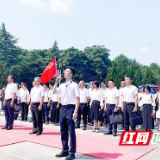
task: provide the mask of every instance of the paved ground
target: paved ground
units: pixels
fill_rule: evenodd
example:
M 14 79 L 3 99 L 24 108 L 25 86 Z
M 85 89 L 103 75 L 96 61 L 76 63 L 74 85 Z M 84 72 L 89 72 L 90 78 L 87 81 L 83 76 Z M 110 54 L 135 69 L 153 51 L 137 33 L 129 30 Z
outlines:
M 64 158 L 59 159 L 55 158 L 55 154 L 59 153 L 61 151 L 60 149 L 48 147 L 41 145 L 29 142 L 21 142 L 23 143 L 19 143 L 3 147 L 0 147 L 0 160 L 44 160 L 44 159 L 48 160 L 52 159 L 53 160 L 63 160 Z M 92 131 L 93 127 L 89 125 L 86 131 L 84 131 L 81 129 L 76 129 L 76 132 L 86 134 L 102 137 L 105 137 L 104 133 L 107 132 L 107 128 L 104 126 L 101 127 L 100 133 L 93 133 Z M 160 142 L 158 147 L 158 145 L 157 144 L 157 148 L 141 158 L 138 160 L 160 160 Z M 80 160 L 91 159 L 99 159 L 91 157 L 77 154 L 76 157 L 76 159 L 82 159 Z M 52 124 L 48 124 L 50 125 L 44 125 L 44 127 L 49 128 L 59 129 L 59 126 L 56 126 Z M 117 138 L 115 139 L 120 139 L 121 131 L 118 131 L 117 135 L 119 135 L 116 137 L 111 136 L 113 135 L 106 136 L 108 137 Z M 140 148 L 135 147 L 135 149 L 137 152 L 141 152 L 144 148 L 142 147 L 138 147 Z M 25 123 L 32 124 L 28 122 L 21 122 L 19 119 L 17 120 L 19 124 L 22 123 L 22 124 Z M 0 116 L 0 120 L 4 120 L 4 116 L 2 113 Z M 154 131 L 153 129 L 153 132 L 157 132 L 157 128 L 158 130 L 157 126 Z M 148 146 L 148 151 L 150 151 L 150 149 Z M 30 113 L 29 116 L 30 118 Z

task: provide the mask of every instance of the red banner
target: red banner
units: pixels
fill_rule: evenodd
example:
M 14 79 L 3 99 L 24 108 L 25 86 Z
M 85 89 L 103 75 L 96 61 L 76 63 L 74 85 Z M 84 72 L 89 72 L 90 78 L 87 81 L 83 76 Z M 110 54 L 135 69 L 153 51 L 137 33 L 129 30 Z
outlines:
M 41 76 L 41 83 L 44 84 L 50 81 L 55 75 L 57 71 L 56 70 L 56 59 L 54 58 L 48 65 L 43 72 Z

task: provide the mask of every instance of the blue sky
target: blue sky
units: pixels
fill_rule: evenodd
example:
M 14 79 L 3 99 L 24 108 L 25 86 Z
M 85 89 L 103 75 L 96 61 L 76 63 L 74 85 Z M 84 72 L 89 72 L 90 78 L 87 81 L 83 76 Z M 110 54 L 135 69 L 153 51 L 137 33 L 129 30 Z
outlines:
M 19 39 L 18 45 L 23 48 L 31 50 L 32 49 L 49 49 L 53 44 L 55 39 L 57 39 L 60 49 L 66 49 L 73 46 L 76 48 L 83 50 L 85 47 L 95 45 L 105 45 L 106 49 L 110 49 L 110 59 L 113 59 L 117 56 L 122 53 L 130 58 L 134 58 L 142 64 L 147 65 L 153 62 L 160 64 L 160 57 L 159 59 L 160 52 L 159 48 L 160 44 L 160 0 L 0 0 L 0 23 L 4 22 L 8 31 Z

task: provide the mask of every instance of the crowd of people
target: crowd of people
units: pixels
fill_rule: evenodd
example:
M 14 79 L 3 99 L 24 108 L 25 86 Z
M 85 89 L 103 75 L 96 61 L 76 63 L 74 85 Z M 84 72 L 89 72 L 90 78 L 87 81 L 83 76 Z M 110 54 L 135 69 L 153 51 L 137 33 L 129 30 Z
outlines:
M 160 96 L 159 91 L 155 94 L 150 93 L 151 88 L 147 85 L 139 89 L 131 84 L 131 77 L 127 77 L 121 80 L 120 87 L 114 86 L 114 80 L 110 79 L 108 82 L 108 88 L 106 88 L 105 82 L 101 82 L 100 84 L 96 81 L 90 82 L 90 87 L 88 87 L 82 79 L 79 83 L 80 102 L 79 106 L 78 115 L 76 122 L 76 128 L 80 128 L 81 120 L 82 118 L 83 122 L 83 130 L 86 130 L 87 125 L 94 126 L 93 132 L 99 132 L 100 126 L 104 124 L 108 126 L 109 132 L 108 134 L 114 133 L 116 136 L 117 128 L 116 124 L 112 127 L 109 122 L 109 116 L 115 112 L 119 111 L 123 114 L 124 120 L 122 126 L 118 129 L 123 130 L 129 130 L 129 118 L 127 118 L 131 116 L 133 110 L 137 110 L 138 108 L 142 111 L 143 121 L 144 125 L 140 126 L 146 130 L 154 129 L 154 124 L 159 124 L 160 115 L 160 111 L 158 109 L 158 104 Z M 60 107 L 61 109 L 60 97 L 57 93 L 53 95 L 53 88 L 54 84 L 52 83 L 42 85 L 44 94 L 44 101 L 42 105 L 42 122 L 46 124 L 52 123 L 56 126 L 59 122 L 60 118 Z M 32 86 L 30 93 L 27 88 L 27 84 L 23 83 L 15 85 L 16 96 L 14 102 L 14 106 L 19 105 L 20 109 L 17 113 L 13 106 L 14 112 L 14 119 L 21 118 L 21 121 L 28 121 L 28 112 L 31 107 L 29 107 L 31 98 L 32 90 L 35 86 L 35 81 L 33 81 Z M 4 104 L 5 86 L 0 91 L 0 106 L 1 110 L 4 110 Z M 32 117 L 30 121 L 32 123 Z M 132 130 L 136 130 L 133 127 Z M 9 76 L 13 78 L 15 77 Z
M 80 128 L 82 122 L 82 129 L 86 130 L 88 125 L 93 126 L 93 132 L 99 133 L 102 125 L 108 126 L 108 132 L 104 133 L 106 135 L 110 135 L 117 136 L 117 125 L 110 124 L 110 116 L 116 113 L 122 114 L 123 118 L 123 122 L 119 129 L 122 130 L 129 131 L 130 127 L 132 131 L 136 131 L 136 126 L 131 126 L 130 125 L 130 119 L 132 115 L 140 110 L 142 112 L 143 124 L 140 126 L 143 130 L 148 131 L 153 130 L 156 123 L 160 124 L 160 112 L 159 106 L 160 94 L 158 90 L 156 94 L 150 94 L 151 89 L 149 85 L 139 88 L 133 85 L 131 77 L 126 76 L 125 78 L 121 80 L 120 87 L 115 86 L 115 81 L 111 78 L 108 82 L 108 88 L 106 88 L 106 83 L 101 81 L 100 85 L 97 81 L 90 82 L 89 89 L 85 84 L 85 83 L 82 79 L 78 84 L 72 81 L 72 77 L 75 73 L 74 68 L 70 67 L 65 70 L 66 77 L 66 82 L 58 86 L 57 81 L 55 84 L 51 83 L 42 85 L 40 83 L 40 77 L 35 77 L 30 92 L 27 88 L 27 84 L 23 83 L 19 84 L 14 84 L 14 75 L 9 75 L 7 79 L 8 83 L 7 86 L 2 88 L 0 92 L 0 107 L 5 113 L 6 125 L 1 129 L 13 130 L 13 121 L 19 116 L 22 121 L 28 121 L 28 111 L 31 110 L 32 115 L 31 122 L 33 122 L 33 131 L 29 134 L 34 134 L 41 135 L 43 131 L 43 124 L 44 122 L 47 126 L 50 122 L 56 125 L 60 122 L 61 132 L 61 136 L 63 147 L 63 152 L 56 156 L 59 157 L 68 156 L 68 152 L 65 152 L 68 148 L 66 140 L 68 144 L 68 133 L 74 133 L 70 135 L 73 143 L 71 149 L 71 153 L 75 153 L 75 141 L 74 135 L 75 133 L 74 128 Z M 74 159 L 74 156 L 70 156 L 69 159 Z M 70 75 L 68 82 L 66 76 Z M 160 132 L 160 125 L 158 130 Z M 17 108 L 19 105 L 19 111 Z

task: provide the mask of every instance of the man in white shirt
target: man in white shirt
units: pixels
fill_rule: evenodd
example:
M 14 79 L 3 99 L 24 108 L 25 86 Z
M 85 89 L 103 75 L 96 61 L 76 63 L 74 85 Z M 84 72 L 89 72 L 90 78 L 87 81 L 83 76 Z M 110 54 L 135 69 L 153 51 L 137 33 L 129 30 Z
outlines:
M 87 113 L 88 117 L 88 121 L 89 125 L 93 126 L 93 122 L 94 124 L 93 119 L 92 120 L 90 116 L 91 106 L 91 98 L 94 90 L 93 83 L 91 80 L 90 84 L 90 88 L 88 89 L 89 95 L 88 109 L 88 115 Z
M 36 77 L 34 78 L 35 86 L 36 87 L 33 87 L 30 94 L 31 102 L 31 109 L 32 115 L 33 125 L 33 129 L 31 133 L 29 134 L 34 134 L 41 135 L 43 130 L 42 113 L 42 106 L 44 102 L 44 90 L 42 86 L 40 84 L 40 77 Z
M 80 96 L 80 103 L 78 112 L 77 123 L 77 127 L 75 128 L 80 128 L 81 116 L 82 114 L 83 116 L 83 130 L 86 130 L 87 122 L 87 117 L 88 109 L 87 105 L 89 101 L 89 95 L 88 91 L 85 87 L 85 85 L 84 81 L 80 81 L 79 84 L 80 90 L 79 88 Z
M 105 98 L 106 96 L 105 101 L 105 111 L 107 111 L 108 127 L 108 131 L 109 129 L 108 133 L 105 133 L 105 135 L 108 134 L 113 134 L 113 136 L 117 136 L 117 125 L 113 125 L 114 128 L 112 133 L 112 125 L 110 123 L 110 115 L 113 115 L 115 111 L 116 112 L 117 112 L 117 108 L 119 103 L 119 93 L 116 87 L 114 87 L 115 82 L 113 81 L 115 80 L 111 79 L 108 81 L 108 85 L 109 87 L 107 91 L 106 90 Z
M 101 89 L 103 92 L 103 98 L 104 108 L 105 106 L 105 95 L 108 88 L 106 88 L 106 85 L 104 81 L 102 81 L 101 84 Z M 104 124 L 107 124 L 107 113 L 106 116 L 104 118 Z
M 4 100 L 5 99 L 3 104 L 5 111 L 5 115 L 6 123 L 5 127 L 1 128 L 3 129 L 5 129 L 9 130 L 13 129 L 14 115 L 14 101 L 16 97 L 17 90 L 17 86 L 14 82 L 14 78 L 15 79 L 13 75 L 9 75 L 7 79 L 8 83 L 5 90 L 5 96 Z
M 79 89 L 78 85 L 74 82 L 73 83 L 72 77 L 73 77 L 75 73 L 75 69 L 73 67 L 69 66 L 68 66 L 64 72 L 64 77 L 66 80 L 66 82 L 61 84 L 58 89 L 57 86 L 58 82 L 56 83 L 55 84 L 53 90 L 53 94 L 57 93 L 60 95 L 61 99 L 60 119 L 61 137 L 61 139 L 63 148 L 61 153 L 57 154 L 56 157 L 66 157 L 66 160 L 70 160 L 75 159 L 76 148 L 76 144 L 75 125 L 75 121 L 77 117 L 77 113 L 78 111 L 80 98 Z M 68 133 L 69 131 L 70 139 L 70 147 L 68 145 Z
M 125 84 L 125 79 L 122 79 L 121 81 L 121 85 L 119 89 L 119 108 L 121 112 L 123 119 L 123 123 L 121 127 L 120 126 L 119 130 L 124 130 L 124 116 L 122 110 L 122 94 L 123 90 L 126 85 Z
M 138 106 L 137 108 L 138 102 L 138 91 L 137 87 L 134 86 L 130 83 L 132 82 L 131 78 L 127 76 L 126 78 L 125 76 L 125 82 L 126 86 L 123 90 L 122 95 L 122 108 L 124 115 L 124 123 L 125 131 L 129 131 L 129 121 L 133 114 L 133 112 L 137 112 Z M 131 126 L 132 131 L 135 131 L 136 126 Z
M 0 91 L 0 109 L 3 110 L 4 110 L 3 101 L 4 103 L 4 89 L 3 87 Z
M 28 107 L 30 99 L 30 97 L 29 92 L 27 88 L 27 84 L 23 83 L 23 85 L 21 82 L 21 86 L 22 88 L 20 90 L 19 94 L 21 105 L 21 113 L 22 119 L 20 120 L 25 121 L 27 121 L 28 117 Z
M 32 87 L 30 91 L 30 96 L 31 94 L 32 89 L 35 87 L 35 82 L 33 80 L 32 85 Z M 29 122 L 33 122 L 32 117 L 31 118 L 29 121 Z M 29 107 L 31 111 L 31 103 L 29 106 Z

